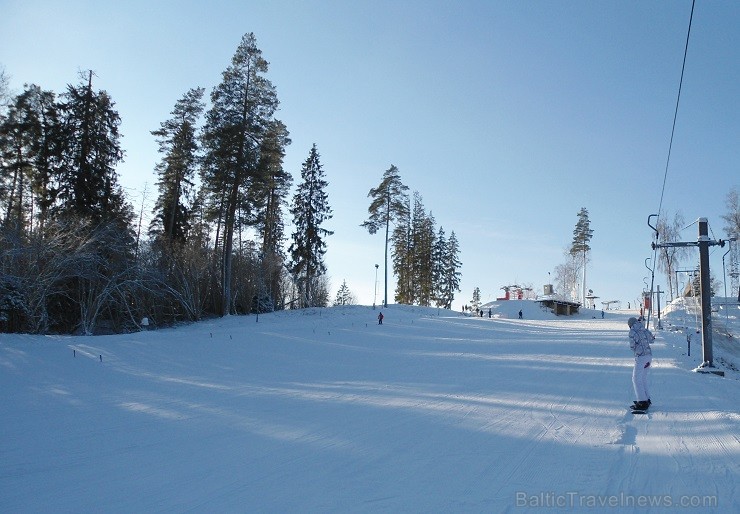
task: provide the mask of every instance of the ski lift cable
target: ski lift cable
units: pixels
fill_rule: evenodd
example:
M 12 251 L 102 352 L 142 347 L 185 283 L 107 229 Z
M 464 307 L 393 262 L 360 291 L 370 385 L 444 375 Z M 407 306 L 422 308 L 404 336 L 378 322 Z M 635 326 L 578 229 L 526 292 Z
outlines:
M 695 5 L 695 0 L 692 0 L 692 6 L 688 26 L 681 71 L 677 96 L 668 151 L 664 173 L 663 181 L 659 203 L 658 213 L 656 220 L 656 226 L 660 219 L 664 197 L 672 148 L 675 132 L 678 110 L 680 103 L 681 92 L 689 43 Z M 654 291 L 655 273 L 657 254 L 657 246 L 654 248 L 653 263 L 651 274 L 650 299 Z M 652 309 L 651 304 L 647 314 L 646 326 L 649 326 Z M 657 242 L 658 235 L 656 229 L 655 237 Z
M 695 225 L 698 223 L 698 219 L 697 219 L 685 227 L 684 227 L 679 231 L 682 232 Z
M 713 240 L 718 240 L 718 238 L 716 238 L 713 232 L 713 230 L 711 225 L 708 221 L 707 224 L 709 232 L 710 233 Z
M 695 4 L 695 0 L 692 0 L 692 5 L 688 27 L 683 58 L 682 66 L 676 103 L 668 151 L 664 174 L 663 182 L 660 199 L 658 213 L 660 217 L 664 196 L 673 142 L 674 138 L 681 93 L 689 42 Z

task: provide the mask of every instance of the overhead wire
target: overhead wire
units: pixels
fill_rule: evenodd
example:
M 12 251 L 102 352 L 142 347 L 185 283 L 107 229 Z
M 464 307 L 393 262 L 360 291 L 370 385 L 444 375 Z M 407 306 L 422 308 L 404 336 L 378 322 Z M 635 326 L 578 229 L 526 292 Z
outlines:
M 680 101 L 688 49 L 695 4 L 695 0 L 692 0 L 692 4 L 686 39 L 681 72 L 677 97 L 675 108 L 670 139 L 661 192 L 658 211 L 658 217 L 660 217 L 663 202 L 669 167 L 670 160 L 674 138 L 678 112 Z
M 695 0 L 692 0 L 692 3 L 685 44 L 684 52 L 678 90 L 668 150 L 659 204 L 656 221 L 656 227 L 658 226 L 660 219 L 666 186 L 672 149 L 675 133 L 678 112 L 680 101 L 689 44 L 695 4 Z M 651 275 L 650 298 L 652 299 L 654 293 L 655 271 L 657 264 L 658 246 L 657 246 L 659 235 L 656 229 L 654 236 L 656 240 L 655 242 L 652 263 Z M 652 311 L 652 304 L 648 309 L 648 314 L 646 322 L 647 327 L 650 322 L 650 318 Z
M 682 228 L 681 228 L 679 232 L 682 232 L 695 225 L 698 223 L 698 219 L 688 225 Z

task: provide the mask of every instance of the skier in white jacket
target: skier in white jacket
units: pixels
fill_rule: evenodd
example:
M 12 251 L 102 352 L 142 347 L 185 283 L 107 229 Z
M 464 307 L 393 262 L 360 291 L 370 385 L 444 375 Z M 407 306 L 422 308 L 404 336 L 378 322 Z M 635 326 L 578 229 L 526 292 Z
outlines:
M 633 371 L 633 386 L 637 399 L 634 403 L 633 409 L 647 409 L 651 404 L 650 395 L 648 387 L 648 373 L 651 366 L 652 355 L 650 344 L 654 339 L 654 335 L 647 329 L 643 325 L 641 321 L 636 318 L 632 317 L 628 319 L 630 347 L 634 354 L 635 358 L 635 363 Z

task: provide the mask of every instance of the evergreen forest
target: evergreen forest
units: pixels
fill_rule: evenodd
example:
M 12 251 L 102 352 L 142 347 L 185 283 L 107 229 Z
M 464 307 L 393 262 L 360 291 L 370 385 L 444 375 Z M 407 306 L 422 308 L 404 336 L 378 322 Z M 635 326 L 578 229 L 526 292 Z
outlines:
M 157 191 L 148 227 L 124 191 L 116 166 L 123 161 L 121 121 L 111 94 L 96 88 L 94 72 L 84 72 L 62 92 L 49 91 L 28 83 L 19 94 L 10 94 L 6 72 L 0 74 L 0 332 L 83 334 L 119 333 L 211 317 L 330 305 L 330 289 L 324 257 L 331 232 L 322 225 L 332 217 L 327 180 L 316 143 L 309 151 L 297 182 L 283 164 L 286 149 L 291 143 L 288 127 L 276 117 L 279 104 L 277 92 L 268 77 L 268 66 L 253 33 L 245 33 L 218 84 L 208 93 L 200 86 L 184 92 L 174 103 L 170 115 L 151 135 L 158 145 L 159 160 L 154 169 Z M 420 193 L 409 196 L 394 165 L 378 189 L 370 190 L 369 220 L 363 223 L 371 235 L 381 230 L 397 281 L 395 302 L 450 307 L 460 280 L 459 246 L 454 231 L 448 236 L 424 207 Z M 334 304 L 353 303 L 354 297 L 344 281 Z

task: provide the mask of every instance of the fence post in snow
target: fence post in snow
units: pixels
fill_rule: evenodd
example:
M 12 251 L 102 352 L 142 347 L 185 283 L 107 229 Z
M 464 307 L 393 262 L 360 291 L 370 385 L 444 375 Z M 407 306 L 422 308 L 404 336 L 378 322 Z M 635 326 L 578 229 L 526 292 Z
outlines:
M 687 333 L 687 355 L 690 356 L 691 337 L 691 333 Z

